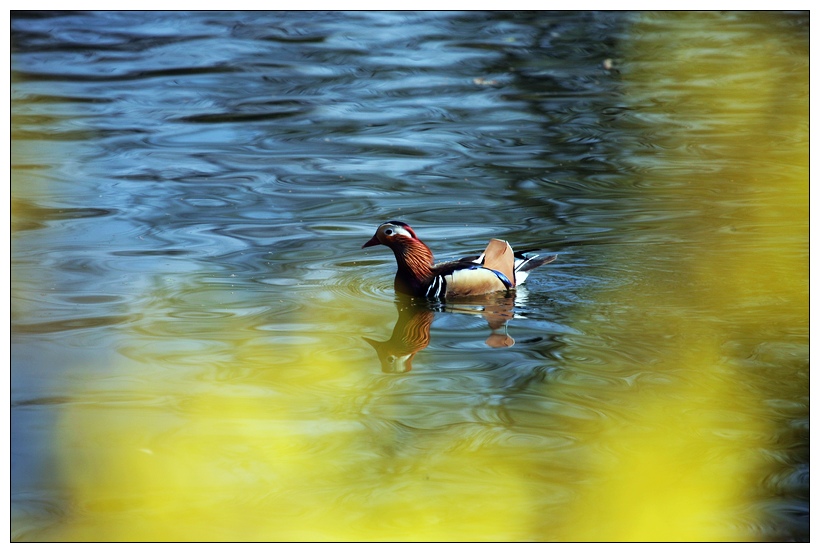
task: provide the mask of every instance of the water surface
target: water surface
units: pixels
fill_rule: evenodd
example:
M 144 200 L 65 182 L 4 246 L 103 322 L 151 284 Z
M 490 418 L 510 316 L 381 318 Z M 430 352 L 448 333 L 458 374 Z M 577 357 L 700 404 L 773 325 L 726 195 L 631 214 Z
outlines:
M 808 14 L 752 13 L 111 12 L 107 13 L 16 13 L 12 20 L 11 534 L 16 541 L 174 540 L 807 541 L 808 527 Z M 409 222 L 441 260 L 479 252 L 492 236 L 558 256 L 514 294 L 437 307 L 398 301 L 391 287 L 395 263 L 387 248 L 360 249 L 379 223 L 391 218 Z

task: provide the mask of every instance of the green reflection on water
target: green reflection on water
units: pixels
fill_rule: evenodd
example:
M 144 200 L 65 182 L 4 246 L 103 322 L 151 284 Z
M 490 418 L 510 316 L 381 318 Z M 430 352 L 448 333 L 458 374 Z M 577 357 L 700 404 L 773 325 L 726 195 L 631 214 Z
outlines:
M 402 379 L 380 374 L 378 362 L 361 338 L 361 329 L 384 328 L 396 313 L 379 302 L 335 292 L 265 313 L 218 318 L 220 298 L 232 290 L 156 281 L 146 291 L 139 318 L 122 316 L 113 322 L 128 322 L 118 356 L 99 361 L 104 378 L 74 381 L 54 427 L 54 446 L 70 512 L 32 535 L 39 540 L 750 540 L 763 513 L 747 510 L 761 479 L 775 468 L 757 450 L 774 447 L 780 424 L 764 406 L 805 392 L 808 351 L 808 262 L 807 81 L 784 84 L 779 74 L 796 61 L 790 36 L 746 36 L 729 58 L 685 37 L 720 35 L 723 21 L 713 14 L 642 16 L 621 50 L 625 97 L 645 117 L 681 126 L 680 135 L 650 153 L 635 146 L 633 161 L 658 176 L 658 183 L 644 183 L 637 201 L 675 216 L 655 223 L 668 243 L 608 247 L 606 257 L 638 277 L 600 292 L 572 310 L 577 335 L 564 337 L 562 377 L 496 404 L 473 389 L 441 400 L 417 373 Z M 466 423 L 413 427 L 428 417 L 431 404 L 469 412 Z M 23 200 L 14 204 L 13 221 L 35 221 L 43 214 Z M 758 78 L 725 86 L 724 75 L 739 63 Z M 38 276 L 30 268 L 13 272 L 16 291 Z M 733 133 L 712 122 L 730 115 L 738 125 Z M 782 387 L 773 390 L 768 372 L 780 370 Z M 62 331 L 67 323 L 49 322 L 39 332 Z M 21 317 L 27 303 L 13 304 L 12 318 Z M 662 271 L 648 260 L 671 259 Z M 592 352 L 617 351 L 603 361 Z M 281 300 L 260 295 L 259 303 Z M 663 169 L 676 168 L 673 180 Z

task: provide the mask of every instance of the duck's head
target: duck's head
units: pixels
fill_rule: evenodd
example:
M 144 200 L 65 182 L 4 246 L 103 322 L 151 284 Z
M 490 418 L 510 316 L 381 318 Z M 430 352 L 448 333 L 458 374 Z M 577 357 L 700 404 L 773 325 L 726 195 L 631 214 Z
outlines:
M 398 244 L 408 240 L 419 240 L 411 227 L 405 223 L 398 221 L 389 221 L 380 225 L 371 239 L 361 247 L 364 248 L 381 244 L 393 248 Z

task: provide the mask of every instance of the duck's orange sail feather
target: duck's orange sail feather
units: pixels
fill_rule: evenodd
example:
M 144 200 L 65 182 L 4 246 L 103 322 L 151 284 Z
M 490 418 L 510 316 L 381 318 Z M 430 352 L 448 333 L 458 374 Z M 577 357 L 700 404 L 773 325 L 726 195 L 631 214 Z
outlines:
M 491 239 L 483 254 L 483 266 L 496 271 L 500 272 L 506 276 L 514 288 L 516 284 L 514 266 L 515 261 L 514 257 L 514 253 L 508 242 L 498 239 Z

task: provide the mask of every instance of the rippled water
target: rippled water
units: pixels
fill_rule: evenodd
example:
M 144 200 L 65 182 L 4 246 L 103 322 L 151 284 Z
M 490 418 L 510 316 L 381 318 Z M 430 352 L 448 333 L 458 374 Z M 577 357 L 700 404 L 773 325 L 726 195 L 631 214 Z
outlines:
M 11 534 L 13 540 L 440 540 L 683 541 L 808 540 L 808 14 L 750 13 L 151 12 L 17 13 L 12 18 Z M 398 302 L 391 287 L 396 264 L 387 248 L 360 249 L 379 223 L 392 218 L 409 222 L 441 260 L 478 252 L 496 235 L 516 247 L 559 254 L 513 295 L 439 306 Z

